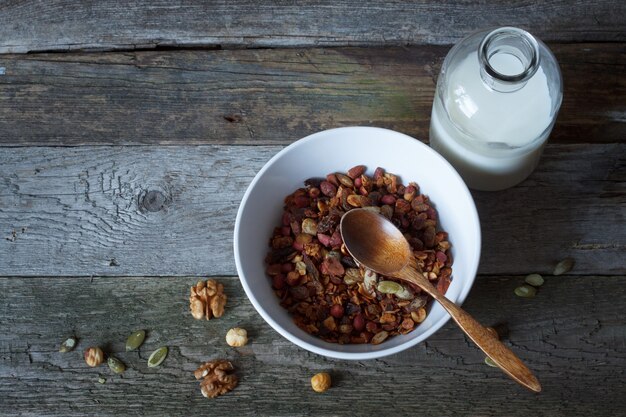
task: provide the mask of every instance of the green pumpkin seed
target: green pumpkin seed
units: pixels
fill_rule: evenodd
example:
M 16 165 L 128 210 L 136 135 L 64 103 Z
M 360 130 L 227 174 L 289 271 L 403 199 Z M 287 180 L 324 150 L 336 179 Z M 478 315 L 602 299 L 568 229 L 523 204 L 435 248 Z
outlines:
M 76 345 L 77 340 L 73 337 L 66 339 L 61 345 L 58 351 L 64 353 L 72 351 Z
M 535 287 L 539 287 L 544 284 L 544 280 L 542 276 L 539 274 L 533 273 L 535 274 L 530 274 L 525 277 L 525 281 L 526 283 Z
M 484 360 L 485 364 L 486 364 L 491 367 L 498 367 L 498 366 L 491 358 L 487 357 L 486 356 Z
M 106 382 L 106 378 L 100 377 L 98 380 L 99 383 L 101 384 L 105 384 Z
M 127 339 L 126 344 L 126 351 L 130 351 L 136 349 L 141 346 L 144 341 L 145 337 L 145 331 L 143 330 L 133 332 Z
M 535 296 L 536 294 L 536 290 L 534 287 L 527 285 L 522 285 L 522 286 L 515 288 L 514 292 L 517 296 L 525 298 L 531 298 Z
M 572 270 L 573 266 L 574 266 L 575 262 L 573 258 L 565 258 L 556 265 L 552 274 L 556 276 L 564 274 Z
M 381 281 L 380 283 L 379 281 L 377 288 L 379 292 L 386 294 L 396 294 L 402 291 L 403 289 L 402 285 L 399 284 L 393 281 Z
M 151 367 L 156 367 L 160 365 L 165 359 L 167 356 L 168 352 L 168 348 L 164 346 L 163 346 L 153 352 L 150 356 L 148 360 L 148 366 Z
M 124 372 L 126 368 L 124 364 L 118 359 L 112 356 L 109 356 L 107 363 L 110 368 L 114 373 L 119 374 L 123 373 Z

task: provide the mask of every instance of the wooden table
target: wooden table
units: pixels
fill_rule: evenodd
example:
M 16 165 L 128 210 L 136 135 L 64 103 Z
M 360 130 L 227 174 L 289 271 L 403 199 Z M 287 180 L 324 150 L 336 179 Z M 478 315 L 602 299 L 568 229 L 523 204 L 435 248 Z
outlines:
M 174 3 L 163 1 L 8 1 L 0 7 L 0 415 L 174 415 L 525 416 L 613 416 L 626 414 L 626 5 L 623 1 L 453 2 L 432 0 L 383 4 L 349 0 L 281 5 L 247 1 Z M 547 42 L 559 60 L 564 76 L 564 100 L 558 122 L 537 171 L 518 187 L 497 193 L 473 192 L 482 222 L 484 242 L 479 276 L 464 307 L 484 323 L 508 322 L 508 344 L 537 372 L 545 391 L 534 396 L 482 362 L 484 356 L 451 322 L 416 348 L 380 360 L 353 362 L 327 359 L 297 348 L 273 331 L 252 308 L 237 279 L 232 250 L 232 231 L 239 200 L 257 170 L 282 147 L 310 133 L 337 126 L 368 125 L 394 129 L 426 141 L 436 76 L 449 47 L 474 29 L 505 24 L 524 27 Z M 223 281 L 229 298 L 226 316 L 210 322 L 192 320 L 188 310 L 189 285 L 207 275 Z M 203 399 L 191 373 L 202 361 L 222 357 L 233 360 L 241 382 L 235 391 L 214 400 Z M 87 368 L 81 353 L 89 345 L 100 345 L 130 366 L 123 376 L 113 376 L 107 367 Z M 543 273 L 547 280 L 535 299 L 518 299 L 512 291 L 531 272 Z M 251 343 L 237 350 L 224 343 L 226 330 L 237 325 L 249 329 Z M 324 369 L 333 373 L 334 387 L 323 395 L 310 390 L 309 377 Z M 147 329 L 149 338 L 139 352 L 124 353 L 124 342 L 131 329 Z M 169 356 L 160 368 L 147 368 L 146 357 L 160 345 L 170 346 Z M 574 270 L 563 276 L 551 276 L 555 263 L 567 256 L 576 259 Z M 80 341 L 73 353 L 58 353 L 60 341 L 74 333 Z

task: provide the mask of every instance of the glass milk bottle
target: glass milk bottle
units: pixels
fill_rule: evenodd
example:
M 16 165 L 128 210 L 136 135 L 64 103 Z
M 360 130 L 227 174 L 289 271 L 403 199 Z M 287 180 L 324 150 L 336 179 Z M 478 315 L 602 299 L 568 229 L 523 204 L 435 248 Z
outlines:
M 544 145 L 554 125 L 562 100 L 562 81 L 559 67 L 552 53 L 543 43 L 524 30 L 511 27 L 504 27 L 496 29 L 478 32 L 471 35 L 452 48 L 445 59 L 438 79 L 430 126 L 430 145 L 455 167 L 470 188 L 489 191 L 501 190 L 514 186 L 528 177 L 537 165 Z

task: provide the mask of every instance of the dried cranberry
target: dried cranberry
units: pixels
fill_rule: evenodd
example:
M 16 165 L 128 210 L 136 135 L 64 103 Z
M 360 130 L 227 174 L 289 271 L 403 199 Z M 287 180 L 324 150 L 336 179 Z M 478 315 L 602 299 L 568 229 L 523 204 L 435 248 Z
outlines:
M 284 288 L 286 286 L 285 277 L 283 274 L 278 274 L 273 277 L 272 281 L 272 285 L 274 289 L 280 290 Z
M 330 310 L 330 314 L 334 317 L 336 318 L 340 318 L 343 317 L 344 313 L 344 309 L 342 305 L 338 304 L 334 304 L 331 308 Z
M 364 317 L 360 314 L 358 314 L 354 317 L 353 324 L 354 329 L 358 332 L 362 331 L 365 327 L 365 321 Z

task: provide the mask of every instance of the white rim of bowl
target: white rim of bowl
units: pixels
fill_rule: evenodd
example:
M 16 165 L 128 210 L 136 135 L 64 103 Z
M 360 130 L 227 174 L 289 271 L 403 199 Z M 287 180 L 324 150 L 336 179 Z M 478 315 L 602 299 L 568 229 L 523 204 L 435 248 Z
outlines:
M 447 313 L 422 334 L 420 338 L 413 339 L 394 347 L 370 352 L 342 352 L 315 346 L 290 333 L 276 322 L 265 310 L 258 301 L 245 279 L 241 279 L 243 269 L 237 248 L 240 224 L 243 208 L 248 199 L 249 195 L 261 176 L 285 153 L 291 149 L 304 144 L 320 136 L 341 131 L 375 130 L 394 135 L 404 139 L 413 141 L 427 149 L 433 157 L 437 158 L 447 165 L 462 185 L 463 191 L 471 203 L 471 216 L 473 221 L 478 227 L 475 244 L 479 249 L 476 255 L 474 270 L 469 274 L 472 278 L 461 291 L 456 299 L 452 301 L 461 306 L 474 284 L 480 259 L 481 237 L 480 222 L 473 198 L 467 186 L 458 173 L 447 160 L 429 146 L 410 136 L 393 130 L 378 127 L 358 126 L 351 126 L 329 129 L 317 132 L 300 139 L 287 146 L 273 156 L 257 173 L 249 185 L 240 203 L 235 221 L 233 247 L 236 266 L 240 281 L 248 298 L 256 310 L 268 324 L 282 336 L 297 346 L 314 353 L 331 358 L 350 360 L 361 360 L 376 359 L 398 353 L 416 345 L 425 340 L 442 327 L 452 317 Z

